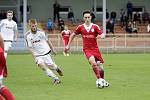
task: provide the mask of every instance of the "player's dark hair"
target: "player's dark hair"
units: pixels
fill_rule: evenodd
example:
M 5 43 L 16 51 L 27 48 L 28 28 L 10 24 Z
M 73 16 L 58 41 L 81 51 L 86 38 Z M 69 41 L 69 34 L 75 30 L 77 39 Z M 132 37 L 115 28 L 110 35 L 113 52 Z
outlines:
M 86 14 L 90 14 L 91 16 L 91 11 L 89 10 L 87 10 L 83 12 L 83 16 Z
M 12 13 L 13 15 L 13 11 L 12 10 L 8 10 L 7 13 L 8 15 L 8 13 Z

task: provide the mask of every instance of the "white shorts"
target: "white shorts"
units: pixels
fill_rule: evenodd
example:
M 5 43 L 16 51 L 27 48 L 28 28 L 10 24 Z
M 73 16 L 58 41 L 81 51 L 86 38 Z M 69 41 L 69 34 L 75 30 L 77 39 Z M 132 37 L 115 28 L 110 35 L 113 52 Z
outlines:
M 51 54 L 46 54 L 48 55 L 39 56 L 35 58 L 36 63 L 37 65 L 43 63 L 48 64 L 46 65 L 51 65 L 55 64 L 50 55 Z
M 4 42 L 4 50 L 5 52 L 9 50 L 12 46 L 12 42 Z

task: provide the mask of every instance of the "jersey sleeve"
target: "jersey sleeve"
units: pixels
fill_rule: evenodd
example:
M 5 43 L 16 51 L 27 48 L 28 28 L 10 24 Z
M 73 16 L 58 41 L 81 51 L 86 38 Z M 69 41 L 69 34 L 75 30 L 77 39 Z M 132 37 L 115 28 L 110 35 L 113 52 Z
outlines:
M 96 31 L 100 36 L 103 32 L 102 30 L 97 24 L 96 26 Z
M 82 26 L 78 26 L 74 32 L 76 35 L 81 34 L 81 28 L 80 27 Z
M 30 33 L 27 33 L 25 37 L 26 41 L 26 46 L 30 48 L 32 48 L 32 43 L 28 35 Z
M 47 41 L 48 41 L 48 34 L 47 34 L 44 32 L 41 33 L 43 39 Z
M 16 33 L 18 32 L 17 26 L 16 22 L 13 29 L 15 34 Z
M 3 25 L 3 21 L 0 21 L 0 30 L 1 32 L 1 28 Z

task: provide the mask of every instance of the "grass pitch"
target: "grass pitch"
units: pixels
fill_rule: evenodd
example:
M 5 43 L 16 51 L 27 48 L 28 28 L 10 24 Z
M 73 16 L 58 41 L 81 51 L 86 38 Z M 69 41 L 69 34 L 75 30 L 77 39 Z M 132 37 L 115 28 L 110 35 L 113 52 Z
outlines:
M 58 55 L 54 57 L 57 64 L 60 65 L 64 72 L 64 76 L 60 77 L 62 81 L 62 84 L 56 86 L 52 85 L 51 79 L 44 74 L 43 71 L 36 66 L 31 56 L 32 55 L 8 55 L 7 63 L 8 71 L 8 78 L 4 80 L 4 84 L 12 91 L 14 95 L 16 100 L 149 100 L 150 98 L 150 54 L 113 54 L 103 55 L 105 62 L 104 69 L 105 67 L 105 79 L 110 83 L 110 87 L 102 89 L 97 89 L 95 83 L 96 79 L 93 72 L 91 67 L 86 60 L 83 55 L 79 54 L 75 54 L 68 57 L 64 57 L 63 55 Z

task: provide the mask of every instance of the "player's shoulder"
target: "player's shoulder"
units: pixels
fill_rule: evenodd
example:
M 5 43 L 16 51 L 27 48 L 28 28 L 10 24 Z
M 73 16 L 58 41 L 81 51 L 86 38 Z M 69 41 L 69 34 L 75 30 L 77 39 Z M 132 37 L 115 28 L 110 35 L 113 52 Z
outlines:
M 45 31 L 39 28 L 37 30 L 38 35 L 39 34 L 45 34 Z
M 84 24 L 81 24 L 77 26 L 77 29 L 80 28 L 84 27 Z
M 7 20 L 8 19 L 2 19 L 0 22 L 3 23 L 1 22 L 6 22 Z
M 31 31 L 27 31 L 25 34 L 25 38 L 27 38 L 31 33 Z
M 98 24 L 94 24 L 93 22 L 93 27 L 97 28 L 101 30 L 100 26 Z
M 12 23 L 17 24 L 14 20 L 11 20 Z
M 100 25 L 96 24 L 93 23 L 94 28 L 95 27 L 100 27 L 98 26 Z

